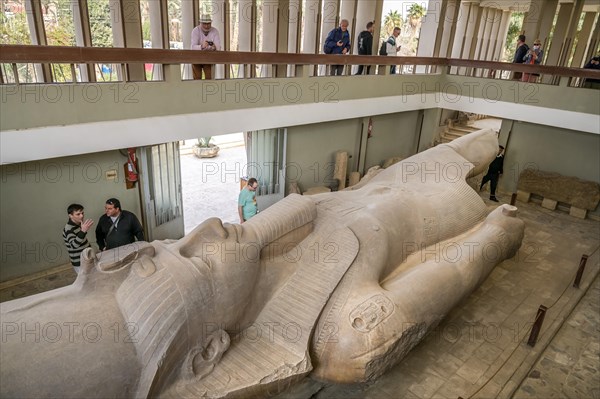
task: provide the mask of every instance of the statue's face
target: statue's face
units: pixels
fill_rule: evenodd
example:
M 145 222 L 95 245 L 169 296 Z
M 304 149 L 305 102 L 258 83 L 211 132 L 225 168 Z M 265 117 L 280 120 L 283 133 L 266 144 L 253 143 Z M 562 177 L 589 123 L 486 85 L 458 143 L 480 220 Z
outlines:
M 260 247 L 255 243 L 241 242 L 242 225 L 223 224 L 218 218 L 211 218 L 201 224 L 189 234 L 171 246 L 170 253 L 180 257 L 181 261 L 193 267 L 196 273 L 202 275 L 204 280 L 201 285 L 207 287 L 203 294 L 208 304 L 214 305 L 214 318 L 227 324 L 237 322 L 247 304 L 258 273 L 260 258 Z M 162 262 L 168 262 L 168 259 L 161 259 Z M 161 256 L 159 251 L 156 256 Z

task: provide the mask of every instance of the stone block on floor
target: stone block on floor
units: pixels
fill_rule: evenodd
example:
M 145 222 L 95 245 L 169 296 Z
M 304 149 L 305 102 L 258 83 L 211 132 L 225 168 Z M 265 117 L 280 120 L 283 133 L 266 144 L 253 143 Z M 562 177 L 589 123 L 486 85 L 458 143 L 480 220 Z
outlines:
M 527 203 L 530 199 L 531 193 L 519 190 L 517 190 L 517 200 L 523 202 Z
M 551 210 L 555 210 L 557 206 L 558 202 L 554 200 L 548 198 L 544 198 L 541 205 L 544 208 Z
M 585 219 L 587 215 L 587 210 L 583 209 L 573 206 L 571 206 L 570 209 L 569 214 L 574 217 L 576 217 L 580 219 Z

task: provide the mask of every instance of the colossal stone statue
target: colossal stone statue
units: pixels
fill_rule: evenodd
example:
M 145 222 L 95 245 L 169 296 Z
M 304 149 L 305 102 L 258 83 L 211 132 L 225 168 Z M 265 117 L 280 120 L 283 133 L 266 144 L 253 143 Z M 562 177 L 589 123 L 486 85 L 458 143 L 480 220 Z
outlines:
M 514 255 L 520 245 L 525 227 L 512 206 L 504 205 L 489 213 L 479 195 L 466 183 L 466 178 L 483 172 L 499 148 L 496 135 L 490 130 L 477 132 L 413 156 L 344 191 L 310 196 L 291 195 L 242 225 L 223 224 L 217 219 L 209 219 L 181 240 L 137 244 L 97 254 L 89 249 L 82 254 L 82 271 L 72 286 L 1 304 L 2 329 L 0 393 L 2 397 L 66 397 L 75 398 L 136 397 L 258 397 L 276 394 L 307 376 L 324 381 L 344 383 L 372 381 L 397 362 L 460 301 L 482 283 L 495 265 Z

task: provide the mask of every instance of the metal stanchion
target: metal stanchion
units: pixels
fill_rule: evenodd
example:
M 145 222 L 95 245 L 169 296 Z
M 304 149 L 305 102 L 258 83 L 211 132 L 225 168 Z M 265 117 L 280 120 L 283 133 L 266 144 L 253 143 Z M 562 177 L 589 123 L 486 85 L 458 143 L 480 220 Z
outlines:
M 532 347 L 534 347 L 536 343 L 538 336 L 542 326 L 543 322 L 547 309 L 544 305 L 540 305 L 536 317 L 534 324 L 532 328 L 530 336 L 527 344 Z
M 574 282 L 573 287 L 578 288 L 579 288 L 580 283 L 585 267 L 588 257 L 589 256 L 584 254 L 581 259 L 580 262 L 579 268 Z
M 511 198 L 510 205 L 514 206 L 516 202 L 517 197 L 517 193 L 512 193 Z

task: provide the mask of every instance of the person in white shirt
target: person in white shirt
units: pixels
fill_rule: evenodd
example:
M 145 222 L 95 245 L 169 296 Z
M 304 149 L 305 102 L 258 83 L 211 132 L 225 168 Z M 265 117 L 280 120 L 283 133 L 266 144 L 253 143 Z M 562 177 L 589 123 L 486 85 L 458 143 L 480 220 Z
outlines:
M 200 19 L 200 24 L 192 30 L 191 39 L 191 49 L 203 51 L 218 51 L 221 49 L 220 36 L 218 30 L 211 26 L 212 22 L 211 16 L 207 14 L 203 14 Z M 213 64 L 193 64 L 192 67 L 193 77 L 196 81 L 202 79 L 202 74 L 204 71 L 204 77 L 208 80 L 212 79 L 212 70 Z
M 386 42 L 386 48 L 387 56 L 397 56 L 397 52 L 400 50 L 401 46 L 397 44 L 397 39 L 401 32 L 401 30 L 399 27 L 395 27 L 392 34 Z M 390 71 L 391 75 L 396 73 L 396 65 L 392 65 Z

